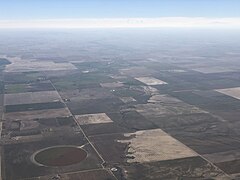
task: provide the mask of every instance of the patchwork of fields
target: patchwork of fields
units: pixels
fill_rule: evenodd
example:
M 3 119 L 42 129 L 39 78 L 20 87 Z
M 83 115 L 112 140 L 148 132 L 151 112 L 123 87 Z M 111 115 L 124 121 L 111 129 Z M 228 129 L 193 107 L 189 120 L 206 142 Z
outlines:
M 70 36 L 66 33 L 66 38 L 61 41 L 53 35 L 40 35 L 51 39 L 45 42 L 42 37 L 32 42 L 24 41 L 23 49 L 13 43 L 6 47 L 0 46 L 0 51 L 7 55 L 0 56 L 0 120 L 1 142 L 0 148 L 1 166 L 1 175 L 3 180 L 47 180 L 51 179 L 82 180 L 143 180 L 150 179 L 154 180 L 175 179 L 240 179 L 240 120 L 240 65 L 238 55 L 229 52 L 231 48 L 237 52 L 240 50 L 231 43 L 216 48 L 213 43 L 207 43 L 209 37 L 203 40 L 198 37 L 190 41 L 187 37 L 180 39 L 177 45 L 176 38 L 164 33 L 160 36 L 152 29 L 153 36 L 147 39 L 133 33 L 128 36 L 123 36 L 124 32 L 99 36 L 99 41 L 89 33 L 82 35 Z

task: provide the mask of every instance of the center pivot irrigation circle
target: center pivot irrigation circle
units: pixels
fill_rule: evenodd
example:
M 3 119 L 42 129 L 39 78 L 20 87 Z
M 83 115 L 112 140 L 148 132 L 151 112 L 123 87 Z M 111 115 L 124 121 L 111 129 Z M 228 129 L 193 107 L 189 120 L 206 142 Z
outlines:
M 51 147 L 43 149 L 33 154 L 32 159 L 37 165 L 44 166 L 53 166 L 51 167 L 66 166 L 76 164 L 84 160 L 87 156 L 87 152 L 81 148 L 74 146 L 54 146 L 56 147 Z

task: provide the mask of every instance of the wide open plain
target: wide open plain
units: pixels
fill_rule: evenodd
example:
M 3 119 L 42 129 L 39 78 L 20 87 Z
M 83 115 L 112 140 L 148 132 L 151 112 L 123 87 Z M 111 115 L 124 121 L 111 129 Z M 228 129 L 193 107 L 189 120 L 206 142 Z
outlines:
M 240 178 L 240 121 L 240 89 L 239 34 L 231 31 L 231 36 L 227 36 L 225 31 L 216 33 L 197 30 L 188 31 L 183 29 L 176 31 L 161 30 L 157 29 L 140 30 L 111 29 L 113 30 L 86 30 L 66 31 L 64 37 L 62 31 L 36 32 L 38 38 L 30 37 L 30 32 L 12 36 L 12 33 L 0 32 L 0 84 L 1 176 L 3 180 L 72 179 L 95 180 L 141 180 L 202 179 L 227 180 Z M 76 159 L 70 155 L 76 154 Z

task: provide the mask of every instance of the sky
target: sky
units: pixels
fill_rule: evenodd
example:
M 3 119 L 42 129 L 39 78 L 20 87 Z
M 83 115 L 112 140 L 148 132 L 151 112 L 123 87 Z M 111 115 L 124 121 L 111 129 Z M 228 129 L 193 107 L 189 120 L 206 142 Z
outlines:
M 94 23 L 98 19 L 102 24 L 106 23 L 101 19 L 108 19 L 107 26 L 109 26 L 109 19 L 114 20 L 124 20 L 133 24 L 140 19 L 144 19 L 143 23 L 147 22 L 148 18 L 153 24 L 157 24 L 151 20 L 157 18 L 157 22 L 163 24 L 159 20 L 159 18 L 170 18 L 171 21 L 175 18 L 184 17 L 184 23 L 192 23 L 196 17 L 196 20 L 202 17 L 201 23 L 203 19 L 212 19 L 213 23 L 217 21 L 219 23 L 223 20 L 222 24 L 226 24 L 227 19 L 233 23 L 238 23 L 240 16 L 240 0 L 0 0 L 0 28 L 4 26 L 23 26 L 35 26 L 41 24 L 47 26 L 47 24 L 51 19 L 51 24 L 63 22 L 62 24 L 67 21 L 71 21 L 72 28 L 75 23 L 80 24 L 83 20 L 90 19 L 89 23 Z M 175 19 L 172 23 L 176 23 Z

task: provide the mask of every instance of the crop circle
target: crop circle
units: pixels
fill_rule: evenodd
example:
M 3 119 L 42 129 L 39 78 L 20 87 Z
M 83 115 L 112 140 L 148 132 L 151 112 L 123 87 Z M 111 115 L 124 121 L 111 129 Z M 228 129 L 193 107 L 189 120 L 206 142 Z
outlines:
M 84 160 L 87 156 L 87 152 L 81 148 L 73 146 L 54 146 L 56 147 L 51 147 L 43 149 L 35 153 L 34 154 L 32 158 L 35 163 L 42 166 L 53 166 L 51 167 L 66 166 L 76 164 Z

